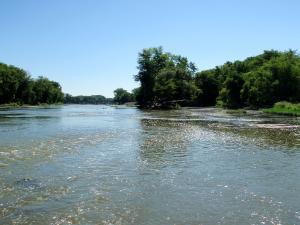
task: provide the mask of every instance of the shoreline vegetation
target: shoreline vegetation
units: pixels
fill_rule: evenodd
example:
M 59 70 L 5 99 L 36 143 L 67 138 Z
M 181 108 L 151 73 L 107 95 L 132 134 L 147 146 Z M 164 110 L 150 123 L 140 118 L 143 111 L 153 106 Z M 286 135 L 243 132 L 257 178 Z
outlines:
M 163 47 L 143 49 L 138 56 L 137 66 L 138 72 L 134 77 L 135 81 L 139 82 L 140 86 L 129 93 L 136 101 L 139 108 L 144 109 L 173 109 L 187 106 L 194 107 L 200 107 L 215 106 L 230 109 L 262 109 L 271 108 L 275 103 L 284 101 L 293 104 L 300 102 L 300 57 L 297 52 L 291 50 L 283 52 L 272 50 L 265 51 L 260 55 L 249 57 L 242 61 L 227 62 L 224 64 L 208 70 L 198 71 L 196 65 L 188 60 L 188 58 L 163 51 Z M 119 92 L 115 93 L 115 100 L 120 98 Z M 279 112 L 278 108 L 272 112 Z
M 52 81 L 45 77 L 41 76 L 35 79 L 31 78 L 30 74 L 24 70 L 20 68 L 2 63 L 0 63 L 0 105 L 7 104 L 18 106 L 16 105 L 39 105 L 44 103 L 49 104 L 62 103 L 64 98 L 61 86 L 58 82 Z
M 114 100 L 111 98 L 107 98 L 101 95 L 96 95 L 86 96 L 80 95 L 82 96 L 73 96 L 69 94 L 66 94 L 64 98 L 64 103 L 67 104 L 113 104 Z
M 272 108 L 264 109 L 263 111 L 264 113 L 275 114 L 290 116 L 300 116 L 300 103 L 295 104 L 287 102 L 278 102 L 277 104 L 276 102 Z
M 23 104 L 11 103 L 9 104 L 0 104 L 0 109 L 17 109 L 21 108 L 19 109 L 25 108 L 23 109 L 28 108 L 49 108 L 59 106 L 65 105 L 62 103 L 56 103 L 50 104 L 44 103 L 32 105 L 33 104 Z
M 140 86 L 129 92 L 121 87 L 114 90 L 114 98 L 107 98 L 101 95 L 81 96 L 73 96 L 63 93 L 59 83 L 42 76 L 35 79 L 31 78 L 30 74 L 24 70 L 14 66 L 0 63 L 0 108 L 7 108 L 41 106 L 56 104 L 95 104 L 124 105 L 135 106 L 141 109 L 178 109 L 182 107 L 218 107 L 230 110 L 234 113 L 237 109 L 241 112 L 247 109 L 260 110 L 266 113 L 274 113 L 284 115 L 300 116 L 300 55 L 291 50 L 283 52 L 272 50 L 265 51 L 260 55 L 249 57 L 242 61 L 229 62 L 211 69 L 199 71 L 194 63 L 190 62 L 188 58 L 163 51 L 163 47 L 143 49 L 138 55 L 137 66 L 138 72 L 134 77 L 135 81 L 139 82 Z

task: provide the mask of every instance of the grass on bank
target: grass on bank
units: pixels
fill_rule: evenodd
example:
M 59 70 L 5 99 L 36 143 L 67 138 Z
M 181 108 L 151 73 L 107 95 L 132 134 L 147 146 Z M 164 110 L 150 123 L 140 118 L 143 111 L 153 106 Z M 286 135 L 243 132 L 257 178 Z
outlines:
M 268 113 L 284 115 L 295 116 L 300 116 L 300 103 L 293 103 L 282 101 L 284 102 L 279 102 L 275 103 L 273 107 L 268 109 L 264 109 L 263 112 Z

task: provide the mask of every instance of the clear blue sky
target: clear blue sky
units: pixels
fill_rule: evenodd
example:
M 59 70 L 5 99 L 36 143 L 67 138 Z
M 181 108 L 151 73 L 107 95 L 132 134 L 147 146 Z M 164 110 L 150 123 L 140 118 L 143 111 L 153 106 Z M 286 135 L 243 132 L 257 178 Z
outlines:
M 133 79 L 133 75 L 137 73 L 136 66 L 137 54 L 143 48 L 161 46 L 167 51 L 185 56 L 195 63 L 200 70 L 210 68 L 228 61 L 244 58 L 261 53 L 265 49 L 289 50 L 288 49 L 300 50 L 300 0 L 163 0 L 26 0 L 0 0 L 1 11 L 0 16 L 1 29 L 0 42 L 0 61 L 22 67 L 31 73 L 33 77 L 43 75 L 60 83 L 64 92 L 74 95 L 85 94 L 101 94 L 109 97 L 113 96 L 113 90 L 120 87 L 130 90 L 138 85 Z

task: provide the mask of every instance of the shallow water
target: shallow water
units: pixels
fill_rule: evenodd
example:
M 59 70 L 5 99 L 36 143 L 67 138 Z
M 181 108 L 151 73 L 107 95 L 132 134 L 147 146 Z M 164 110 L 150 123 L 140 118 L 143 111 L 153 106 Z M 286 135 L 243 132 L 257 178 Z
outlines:
M 106 106 L 71 105 L 50 108 L 6 110 L 0 111 L 0 224 L 231 224 L 300 224 L 300 120 L 294 117 L 268 116 L 255 112 L 236 114 L 214 109 L 188 109 L 169 111 L 143 111 L 133 108 L 117 108 Z

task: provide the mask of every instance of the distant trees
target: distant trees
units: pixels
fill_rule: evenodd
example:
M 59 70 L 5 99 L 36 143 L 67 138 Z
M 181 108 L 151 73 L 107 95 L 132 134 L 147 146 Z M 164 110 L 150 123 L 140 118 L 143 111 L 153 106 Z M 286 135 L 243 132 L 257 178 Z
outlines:
M 35 104 L 44 103 L 50 104 L 59 102 L 63 103 L 63 94 L 60 86 L 59 83 L 55 82 L 56 81 L 51 81 L 47 78 L 39 76 L 38 79 L 34 80 L 32 90 L 33 95 L 31 104 Z
M 114 90 L 114 99 L 108 99 L 101 95 L 85 96 L 73 96 L 66 94 L 64 97 L 60 84 L 45 77 L 39 77 L 33 80 L 26 71 L 16 67 L 0 63 L 0 104 L 12 103 L 23 104 L 35 104 L 46 103 L 50 104 L 60 102 L 76 104 L 108 104 L 114 102 L 118 104 L 122 104 L 128 102 L 136 101 L 140 108 L 171 108 L 179 106 L 212 106 L 217 105 L 228 108 L 234 108 L 245 107 L 256 108 L 272 106 L 275 102 L 286 101 L 294 103 L 300 101 L 300 56 L 294 51 L 289 51 L 281 52 L 273 50 L 265 51 L 261 54 L 241 61 L 228 62 L 215 68 L 203 71 L 197 71 L 195 64 L 190 62 L 186 57 L 169 53 L 163 51 L 162 47 L 143 49 L 138 56 L 138 73 L 134 76 L 135 80 L 139 82 L 140 86 L 130 92 L 121 88 Z
M 111 104 L 113 101 L 113 99 L 104 97 L 105 96 L 100 95 L 82 96 L 73 96 L 69 94 L 66 94 L 64 98 L 64 103 L 67 104 Z
M 44 77 L 40 77 L 36 79 L 32 79 L 28 73 L 22 69 L 2 63 L 0 63 L 0 104 L 14 103 L 23 104 L 35 104 L 46 103 L 50 104 L 54 103 L 63 102 L 63 95 L 60 84 L 56 82 L 51 81 Z
M 279 52 L 274 50 L 266 51 L 262 54 L 254 57 L 250 57 L 243 61 L 228 62 L 213 69 L 197 72 L 194 64 L 189 62 L 187 58 L 169 53 L 164 52 L 162 48 L 155 48 L 143 49 L 138 58 L 138 73 L 134 79 L 140 83 L 140 88 L 135 92 L 137 102 L 141 108 L 157 108 L 172 107 L 175 103 L 179 105 L 202 106 L 212 106 L 217 104 L 221 106 L 229 108 L 248 107 L 256 108 L 270 106 L 279 101 L 300 102 L 300 56 L 294 51 Z
M 119 89 L 114 90 L 114 99 L 113 99 L 115 103 L 119 104 L 123 104 L 127 102 L 131 102 L 134 101 L 134 95 L 130 93 L 126 90 L 122 88 L 117 88 Z

